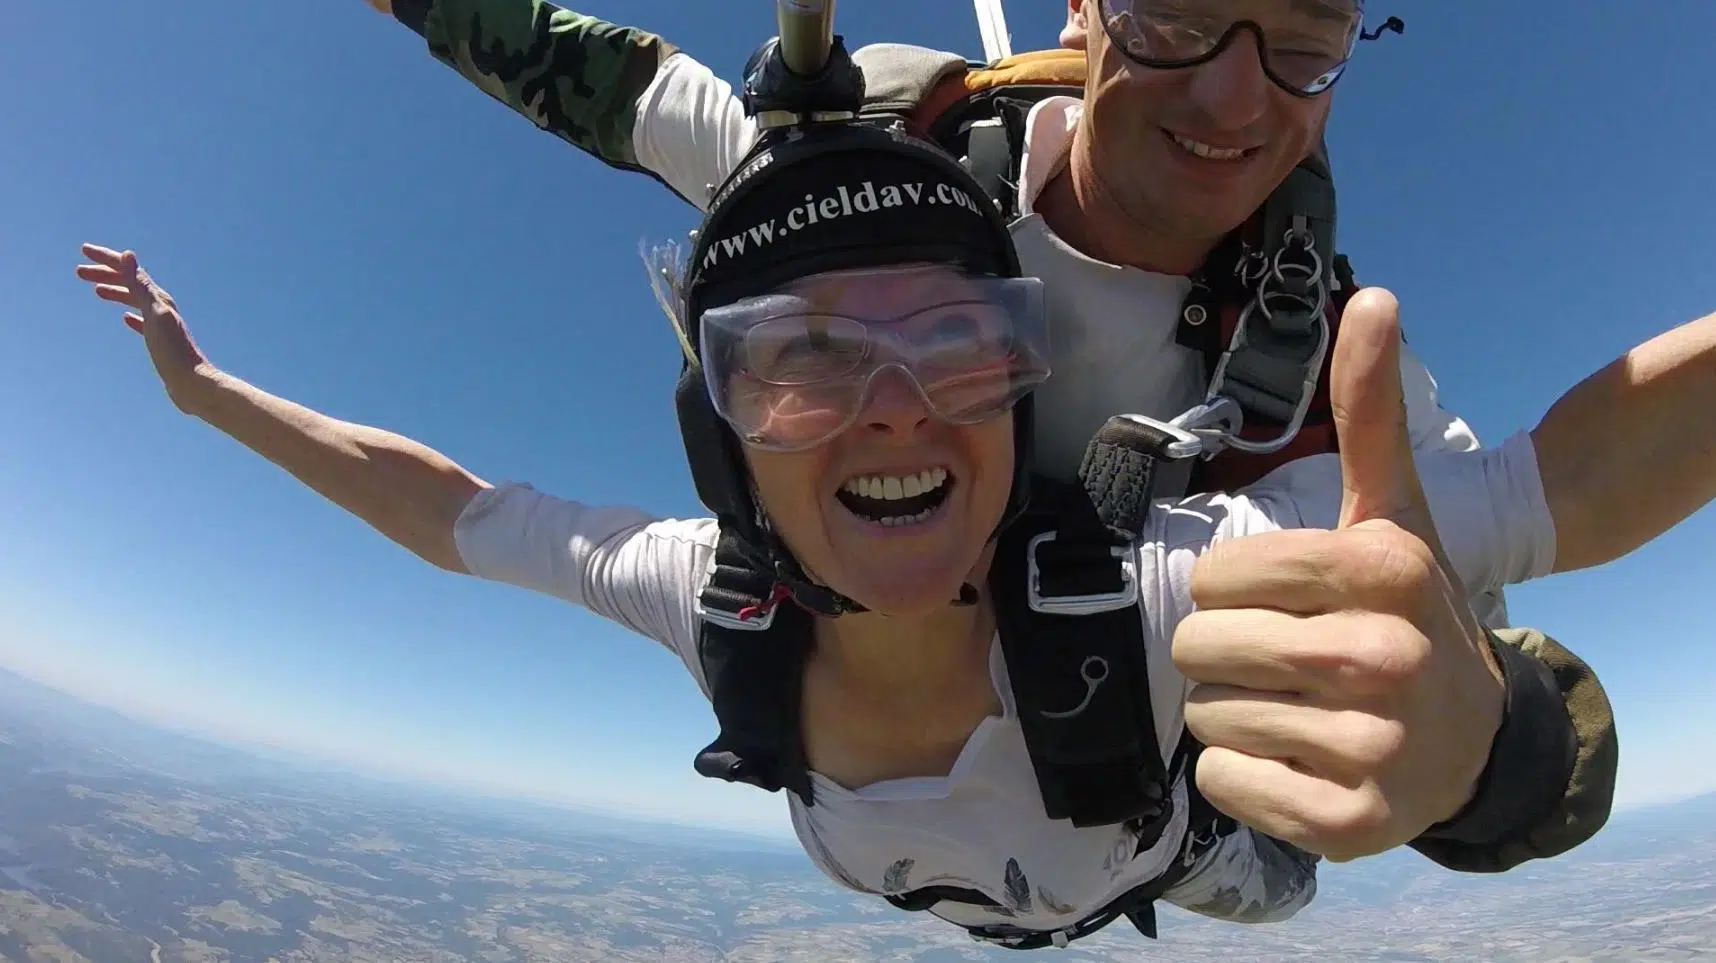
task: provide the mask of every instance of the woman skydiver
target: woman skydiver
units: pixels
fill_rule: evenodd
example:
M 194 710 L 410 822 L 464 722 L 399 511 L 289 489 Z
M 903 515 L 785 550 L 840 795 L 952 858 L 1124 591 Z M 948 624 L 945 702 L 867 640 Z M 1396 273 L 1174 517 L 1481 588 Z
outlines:
M 633 508 L 584 506 L 513 483 L 494 487 L 432 449 L 383 430 L 341 422 L 265 393 L 210 365 L 171 300 L 129 254 L 89 245 L 79 275 L 104 299 L 124 304 L 173 403 L 277 464 L 405 548 L 442 568 L 556 595 L 669 647 L 713 701 L 756 680 L 736 677 L 757 665 L 708 644 L 714 627 L 741 634 L 774 617 L 801 634 L 777 652 L 791 672 L 791 738 L 803 779 L 782 777 L 796 834 L 815 865 L 844 886 L 932 913 L 1006 946 L 1064 944 L 1124 915 L 1153 936 L 1149 905 L 1156 897 L 1212 917 L 1251 922 L 1288 918 L 1315 895 L 1315 858 L 1241 825 L 1202 822 L 1182 745 L 1188 688 L 1169 646 L 1191 610 L 1192 565 L 1222 539 L 1300 525 L 1301 516 L 1326 514 L 1278 492 L 1201 496 L 1156 506 L 1125 553 L 1136 581 L 1148 753 L 1166 776 L 1157 820 L 1081 821 L 1051 816 L 1003 640 L 1009 592 L 974 589 L 1027 564 L 1008 528 L 1030 514 L 1029 393 L 1049 376 L 1040 281 L 1023 276 L 1004 221 L 963 167 L 940 151 L 888 128 L 833 123 L 762 144 L 715 196 L 685 269 L 664 294 L 688 357 L 678 407 L 698 493 L 719 518 L 665 521 Z M 1346 332 L 1337 367 L 1372 350 L 1375 369 L 1398 378 L 1393 328 L 1367 338 L 1362 320 Z M 776 787 L 744 767 L 757 757 L 720 740 L 699 758 L 700 772 Z M 709 589 L 734 569 L 767 584 L 762 601 L 723 614 Z M 1108 676 L 1083 674 L 1087 702 Z

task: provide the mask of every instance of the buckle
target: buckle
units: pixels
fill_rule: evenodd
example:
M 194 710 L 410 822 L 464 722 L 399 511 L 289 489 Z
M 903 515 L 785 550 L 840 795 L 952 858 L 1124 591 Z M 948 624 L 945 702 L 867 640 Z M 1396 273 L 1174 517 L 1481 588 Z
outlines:
M 1192 429 L 1201 426 L 1181 424 L 1186 415 L 1167 422 L 1135 413 L 1125 413 L 1117 418 L 1146 426 L 1167 436 L 1169 440 L 1156 452 L 1151 452 L 1154 456 L 1173 461 L 1177 461 L 1197 457 L 1206 453 L 1207 441 Z
M 1292 415 L 1281 433 L 1275 437 L 1262 440 L 1241 438 L 1239 432 L 1243 425 L 1243 418 L 1221 437 L 1223 445 L 1251 454 L 1269 454 L 1286 447 L 1297 436 L 1314 399 L 1321 370 L 1331 340 L 1328 319 L 1319 302 L 1316 315 L 1317 344 L 1310 359 L 1303 365 L 1299 397 Z M 1253 299 L 1243 309 L 1228 348 L 1224 351 L 1210 380 L 1205 400 L 1207 406 L 1226 401 L 1243 412 L 1243 406 L 1230 396 L 1221 394 L 1227 379 L 1227 371 L 1234 356 L 1249 346 L 1247 334 L 1252 314 L 1260 308 L 1261 300 Z M 1268 318 L 1268 308 L 1263 307 L 1264 314 Z
M 1123 582 L 1122 588 L 1112 592 L 1048 597 L 1042 593 L 1038 549 L 1045 543 L 1056 540 L 1058 532 L 1050 531 L 1035 535 L 1027 545 L 1027 589 L 1029 606 L 1039 613 L 1081 616 L 1116 610 L 1137 604 L 1140 597 L 1136 564 L 1131 545 L 1113 546 L 1111 551 L 1119 566 Z
M 694 612 L 700 620 L 722 627 L 740 631 L 765 631 L 772 627 L 776 606 L 759 606 L 761 613 L 744 619 L 737 613 L 716 610 L 705 607 L 701 592 L 694 601 Z
M 1089 934 L 1080 931 L 1085 922 L 1081 922 L 1050 931 L 1037 931 L 1002 925 L 998 925 L 982 928 L 968 928 L 967 932 L 973 941 L 1015 949 L 1046 948 L 1045 944 L 1060 949 L 1068 948 L 1072 940 Z

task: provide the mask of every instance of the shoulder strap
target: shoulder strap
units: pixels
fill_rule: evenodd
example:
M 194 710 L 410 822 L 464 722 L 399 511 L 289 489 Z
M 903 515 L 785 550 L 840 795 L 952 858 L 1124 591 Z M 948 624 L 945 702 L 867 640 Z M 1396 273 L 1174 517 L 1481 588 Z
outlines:
M 813 628 L 810 615 L 796 605 L 783 603 L 785 595 L 773 580 L 747 559 L 738 538 L 723 531 L 717 543 L 712 574 L 696 606 L 702 620 L 697 651 L 721 733 L 695 757 L 695 770 L 703 776 L 750 784 L 771 792 L 786 788 L 809 806 L 814 800 L 798 724 L 803 668 L 811 647 Z
M 875 44 L 860 49 L 853 55 L 864 71 L 867 89 L 864 116 L 898 116 L 912 130 L 964 159 L 975 176 L 1008 217 L 1016 216 L 1015 190 L 1019 160 L 1022 155 L 1025 116 L 1035 102 L 1052 95 L 1082 96 L 1086 72 L 1083 52 L 1061 49 L 1026 52 L 986 65 L 968 62 L 956 55 L 903 44 Z
M 1002 534 L 988 581 L 1016 708 L 1048 816 L 1086 826 L 1131 822 L 1158 833 L 1171 812 L 1164 761 L 1156 735 L 1137 580 L 1129 540 L 1118 539 L 1103 523 L 1083 492 L 1049 479 L 1034 479 L 1033 509 Z
M 1253 218 L 1211 256 L 1182 308 L 1177 341 L 1204 354 L 1209 387 L 1204 405 L 1181 417 L 1181 426 L 1222 429 L 1228 433 L 1215 457 L 1198 465 L 1186 484 L 1193 491 L 1229 490 L 1249 484 L 1280 465 L 1305 455 L 1336 450 L 1327 392 L 1328 365 L 1342 310 L 1354 289 L 1349 266 L 1336 252 L 1336 198 L 1325 144 L 1299 164 Z
M 1212 459 L 1196 463 L 1186 490 L 1197 492 L 1233 491 L 1252 484 L 1281 465 L 1311 455 L 1337 452 L 1339 447 L 1334 425 L 1328 388 L 1332 359 L 1331 350 L 1324 353 L 1301 425 L 1290 442 L 1274 451 L 1254 454 L 1229 448 L 1217 453 Z M 1340 288 L 1331 292 L 1324 319 L 1328 327 L 1330 347 L 1338 339 L 1342 312 L 1358 288 L 1345 256 L 1336 258 L 1336 275 Z M 1223 329 L 1232 336 L 1240 311 L 1238 307 L 1230 306 L 1221 313 Z M 1241 430 L 1242 437 L 1264 438 L 1271 429 L 1267 423 L 1254 423 Z

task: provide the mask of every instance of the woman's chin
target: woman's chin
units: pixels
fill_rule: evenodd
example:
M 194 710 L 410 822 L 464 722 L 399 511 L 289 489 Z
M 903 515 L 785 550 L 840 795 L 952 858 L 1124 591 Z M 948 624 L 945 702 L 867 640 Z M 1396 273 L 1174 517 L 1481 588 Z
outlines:
M 938 572 L 912 566 L 885 571 L 851 572 L 842 573 L 840 592 L 876 614 L 892 618 L 911 618 L 926 617 L 944 610 L 956 601 L 969 576 L 969 567 L 940 566 Z

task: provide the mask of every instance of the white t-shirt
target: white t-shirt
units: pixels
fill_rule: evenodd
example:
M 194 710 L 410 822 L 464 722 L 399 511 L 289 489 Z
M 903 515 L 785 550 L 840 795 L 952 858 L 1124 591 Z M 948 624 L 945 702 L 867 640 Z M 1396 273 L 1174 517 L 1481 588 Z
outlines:
M 786 793 L 796 834 L 814 863 L 837 882 L 861 893 L 888 894 L 940 884 L 984 892 L 994 908 L 944 901 L 931 912 L 964 925 L 1008 924 L 1042 931 L 1069 926 L 1101 909 L 1127 889 L 1156 877 L 1182 854 L 1185 840 L 1184 805 L 1157 845 L 1142 852 L 1123 826 L 1076 828 L 1068 821 L 1047 819 L 1014 708 L 999 646 L 992 649 L 989 671 L 1005 711 L 978 726 L 946 776 L 891 780 L 850 790 L 813 773 L 815 806 Z M 669 648 L 709 695 L 697 652 L 696 599 L 712 568 L 717 526 L 711 519 L 663 520 L 631 508 L 591 507 L 538 493 L 527 485 L 507 484 L 478 494 L 459 517 L 455 532 L 460 558 L 473 575 L 561 597 Z M 1154 707 L 1164 760 L 1180 738 L 1187 684 L 1170 659 L 1170 644 L 1176 625 L 1192 608 L 1188 580 L 1195 560 L 1213 541 L 1282 528 L 1333 527 L 1341 490 L 1319 478 L 1309 494 L 1266 480 L 1245 494 L 1212 494 L 1159 503 L 1135 547 Z M 1288 917 L 1314 896 L 1314 879 L 1302 860 L 1271 841 L 1241 829 L 1210 854 L 1163 898 L 1196 912 L 1253 922 Z M 1494 451 L 1429 456 L 1422 464 L 1433 511 L 1496 501 L 1493 489 L 1537 477 L 1528 436 L 1520 435 Z M 1471 539 L 1448 544 L 1451 561 L 1468 585 L 1486 587 L 1527 578 L 1535 559 L 1519 558 L 1511 571 L 1489 565 L 1500 554 L 1479 543 L 1511 535 L 1499 527 L 1484 534 L 1471 527 Z
M 1020 180 L 1021 217 L 1010 226 L 1025 272 L 1044 279 L 1054 376 L 1033 395 L 1037 422 L 1035 456 L 1042 471 L 1070 478 L 1075 475 L 1088 441 L 1114 413 L 1136 413 L 1166 420 L 1200 402 L 1207 384 L 1201 355 L 1176 341 L 1179 316 L 1191 279 L 1102 262 L 1080 253 L 1055 235 L 1034 208 L 1043 188 L 1064 167 L 1083 104 L 1075 97 L 1051 97 L 1039 102 L 1028 114 Z M 758 129 L 727 82 L 681 51 L 666 59 L 637 104 L 632 140 L 639 162 L 701 208 L 755 142 Z M 1480 442 L 1464 421 L 1440 406 L 1435 379 L 1403 343 L 1401 364 L 1409 430 L 1419 452 L 1475 450 Z M 1546 507 L 1517 527 L 1525 543 L 1502 547 L 1554 561 L 1554 525 Z M 1493 628 L 1507 625 L 1505 601 L 1499 589 L 1471 597 L 1476 614 Z M 1492 507 L 1497 512 L 1522 508 L 1515 504 Z

